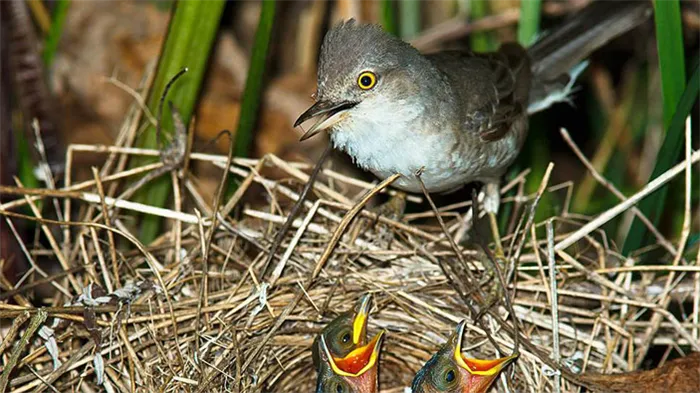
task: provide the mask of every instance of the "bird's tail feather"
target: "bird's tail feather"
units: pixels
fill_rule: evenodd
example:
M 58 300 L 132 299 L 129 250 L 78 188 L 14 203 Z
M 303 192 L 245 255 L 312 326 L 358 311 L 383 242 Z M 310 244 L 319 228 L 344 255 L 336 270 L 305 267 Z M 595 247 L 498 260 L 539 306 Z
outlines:
M 651 14 L 651 3 L 647 1 L 632 0 L 628 1 L 595 1 L 562 25 L 544 34 L 528 50 L 532 63 L 533 82 L 531 88 L 528 112 L 533 113 L 544 109 L 557 102 L 567 101 L 576 77 L 585 67 L 584 61 L 591 53 L 611 40 L 644 22 Z

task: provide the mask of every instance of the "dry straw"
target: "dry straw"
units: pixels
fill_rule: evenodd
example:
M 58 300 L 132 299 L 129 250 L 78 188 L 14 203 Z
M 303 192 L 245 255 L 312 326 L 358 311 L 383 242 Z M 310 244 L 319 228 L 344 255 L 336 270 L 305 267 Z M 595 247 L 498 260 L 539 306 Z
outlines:
M 480 235 L 461 245 L 446 240 L 461 230 L 463 206 L 449 206 L 411 214 L 401 222 L 378 216 L 365 206 L 394 179 L 375 185 L 323 168 L 277 247 L 272 243 L 308 181 L 311 164 L 286 162 L 271 155 L 258 160 L 188 152 L 185 161 L 225 169 L 241 186 L 229 200 L 208 197 L 196 176 L 177 164 L 169 171 L 175 196 L 169 208 L 154 208 L 123 198 L 137 177 L 163 168 L 163 162 L 128 171 L 126 161 L 137 156 L 160 156 L 158 151 L 131 147 L 142 113 L 136 104 L 127 118 L 115 146 L 72 145 L 67 155 L 65 188 L 33 190 L 3 186 L 1 192 L 18 196 L 0 206 L 0 213 L 11 227 L 21 219 L 39 222 L 47 243 L 20 245 L 31 265 L 31 277 L 12 286 L 3 278 L 0 299 L 2 371 L 0 381 L 12 393 L 49 391 L 186 392 L 313 392 L 315 380 L 309 347 L 316 332 L 338 312 L 345 310 L 366 292 L 375 294 L 369 332 L 389 331 L 380 362 L 382 392 L 403 392 L 419 368 L 462 318 L 469 321 L 464 345 L 471 356 L 488 358 L 510 353 L 517 346 L 521 356 L 513 368 L 499 380 L 496 389 L 503 392 L 578 392 L 576 373 L 583 371 L 610 372 L 631 370 L 638 365 L 652 345 L 666 347 L 669 351 L 700 350 L 698 318 L 700 263 L 683 257 L 689 225 L 676 245 L 652 228 L 658 242 L 659 264 L 638 265 L 636 259 L 619 256 L 600 225 L 626 210 L 640 215 L 633 204 L 682 172 L 688 176 L 700 153 L 686 149 L 685 161 L 628 198 L 612 187 L 568 141 L 597 181 L 621 199 L 618 205 L 593 218 L 574 216 L 565 208 L 540 223 L 534 220 L 538 199 L 550 191 L 571 195 L 570 185 L 551 185 L 545 176 L 538 193 L 503 199 L 514 211 L 508 233 L 501 238 L 506 254 L 497 264 L 499 274 L 488 276 L 482 268 L 495 264 L 489 247 L 479 247 Z M 142 245 L 134 234 L 133 217 L 136 213 L 161 216 L 167 223 L 165 232 L 151 245 Z M 71 176 L 75 154 L 98 154 L 106 159 L 103 167 L 92 171 L 93 179 L 73 184 Z M 46 272 L 36 262 L 39 257 L 58 260 L 61 271 Z M 46 300 L 32 297 L 39 286 L 56 293 Z M 527 176 L 542 175 L 525 173 L 507 187 L 520 191 Z M 687 313 L 670 312 L 673 304 L 692 304 Z M 495 292 L 501 296 L 491 308 L 485 301 Z M 36 201 L 62 201 L 62 204 L 44 203 L 44 218 Z

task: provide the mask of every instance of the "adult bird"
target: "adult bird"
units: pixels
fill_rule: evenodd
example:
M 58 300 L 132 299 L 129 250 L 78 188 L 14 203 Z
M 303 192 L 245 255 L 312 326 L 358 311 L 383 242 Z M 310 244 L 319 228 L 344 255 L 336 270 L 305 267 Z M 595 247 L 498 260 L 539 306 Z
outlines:
M 453 191 L 470 182 L 483 182 L 483 205 L 491 220 L 492 230 L 497 234 L 495 217 L 500 203 L 499 185 L 501 177 L 515 160 L 523 146 L 528 130 L 528 116 L 557 102 L 568 101 L 576 77 L 584 68 L 582 63 L 594 50 L 648 19 L 652 9 L 649 1 L 595 1 L 562 25 L 543 35 L 527 49 L 516 43 L 507 43 L 495 52 L 443 51 L 425 54 L 376 25 L 361 24 L 351 20 L 337 25 L 327 33 L 322 44 L 318 67 L 316 103 L 298 117 L 295 127 L 312 118 L 315 122 L 300 139 L 306 139 L 324 130 L 329 131 L 333 145 L 349 154 L 357 165 L 383 179 L 396 174 L 402 175 L 392 185 L 407 192 L 422 192 L 422 185 L 431 193 Z

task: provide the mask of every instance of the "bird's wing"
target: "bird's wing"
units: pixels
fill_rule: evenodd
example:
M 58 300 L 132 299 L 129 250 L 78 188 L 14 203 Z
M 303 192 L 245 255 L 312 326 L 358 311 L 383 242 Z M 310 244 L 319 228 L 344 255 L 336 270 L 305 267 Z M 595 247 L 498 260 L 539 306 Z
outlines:
M 487 141 L 498 140 L 506 134 L 514 120 L 523 115 L 527 105 L 530 77 L 529 59 L 524 48 L 517 44 L 506 44 L 496 52 L 482 54 L 460 51 L 448 51 L 431 54 L 426 56 L 449 82 L 455 96 L 464 106 L 463 121 L 467 130 L 479 133 L 482 139 Z

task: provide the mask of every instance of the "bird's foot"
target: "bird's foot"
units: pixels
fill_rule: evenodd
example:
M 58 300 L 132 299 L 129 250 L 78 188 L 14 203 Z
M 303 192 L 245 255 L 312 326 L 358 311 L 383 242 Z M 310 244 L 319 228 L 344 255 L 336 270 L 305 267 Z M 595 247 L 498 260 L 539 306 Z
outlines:
M 506 264 L 506 257 L 502 245 L 500 233 L 497 219 L 497 215 L 500 204 L 500 189 L 498 183 L 491 182 L 486 184 L 482 189 L 483 196 L 483 207 L 488 216 L 494 247 L 493 259 L 485 255 L 484 262 L 484 266 L 486 270 L 486 277 L 490 282 L 489 288 L 486 301 L 486 310 L 499 301 L 505 293 L 505 289 L 502 284 L 499 278 L 499 271 L 503 272 Z
M 480 306 L 479 311 L 475 319 L 476 320 L 485 314 L 490 308 L 499 303 L 505 293 L 505 288 L 502 286 L 500 281 L 498 271 L 503 271 L 505 264 L 503 259 L 496 256 L 494 260 L 482 253 L 482 263 L 484 267 L 484 273 L 479 282 L 479 286 L 485 290 L 483 302 Z M 495 267 L 494 263 L 499 265 Z
M 406 194 L 402 192 L 397 192 L 396 194 L 391 196 L 389 200 L 373 209 L 371 210 L 378 215 L 377 219 L 374 221 L 373 226 L 376 231 L 376 236 L 373 242 L 376 246 L 387 250 L 394 238 L 394 230 L 388 225 L 379 221 L 378 217 L 383 216 L 395 221 L 400 221 L 403 217 L 406 206 Z
M 491 182 L 485 184 L 480 194 L 483 194 L 483 205 L 484 211 L 488 214 L 491 230 L 491 232 L 495 246 L 496 258 L 503 258 L 504 256 L 498 225 L 497 216 L 500 204 L 500 189 L 498 183 Z

